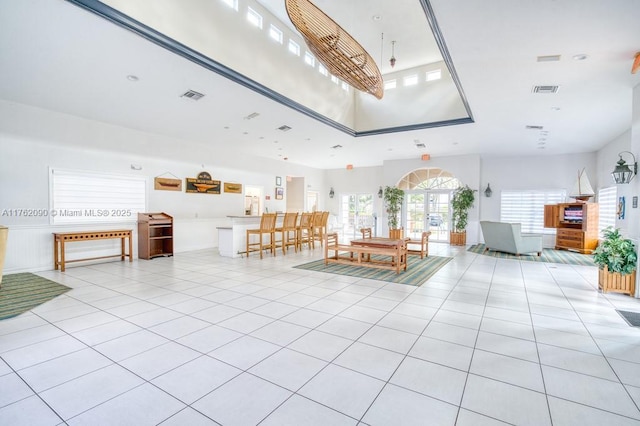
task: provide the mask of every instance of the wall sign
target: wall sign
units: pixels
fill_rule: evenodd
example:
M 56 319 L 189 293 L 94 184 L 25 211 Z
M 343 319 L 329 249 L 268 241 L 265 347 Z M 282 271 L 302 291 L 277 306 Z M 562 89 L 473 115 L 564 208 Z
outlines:
M 216 194 L 220 194 L 221 190 L 221 182 L 218 180 L 212 180 L 211 175 L 207 172 L 202 172 L 198 174 L 197 178 L 186 178 L 186 193 L 199 193 Z

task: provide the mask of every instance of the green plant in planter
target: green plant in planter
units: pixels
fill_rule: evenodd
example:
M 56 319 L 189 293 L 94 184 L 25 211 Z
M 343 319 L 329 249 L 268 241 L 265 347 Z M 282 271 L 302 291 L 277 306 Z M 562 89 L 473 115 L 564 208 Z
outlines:
M 453 232 L 460 233 L 465 232 L 468 221 L 468 213 L 473 205 L 475 198 L 474 191 L 466 185 L 464 187 L 460 187 L 455 190 L 451 201 L 452 211 L 452 228 Z
M 623 237 L 620 233 L 619 229 L 614 229 L 610 226 L 603 230 L 603 234 L 604 238 L 593 253 L 593 260 L 601 270 L 606 266 L 609 272 L 619 273 L 623 275 L 629 275 L 636 269 L 637 255 L 635 247 L 632 241 Z
M 396 187 L 386 186 L 384 190 L 383 197 L 388 218 L 388 223 L 389 229 L 399 229 L 399 215 L 401 211 L 402 206 L 404 197 L 404 190 L 400 189 Z

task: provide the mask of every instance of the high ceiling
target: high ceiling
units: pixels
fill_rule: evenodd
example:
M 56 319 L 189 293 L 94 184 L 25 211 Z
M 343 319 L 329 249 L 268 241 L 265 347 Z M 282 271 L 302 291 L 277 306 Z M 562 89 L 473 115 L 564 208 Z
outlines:
M 191 152 L 196 159 L 204 147 L 221 155 L 253 155 L 321 168 L 341 168 L 350 163 L 356 167 L 380 165 L 384 160 L 418 158 L 425 152 L 433 157 L 466 154 L 489 156 L 525 156 L 589 152 L 597 150 L 631 127 L 632 88 L 640 83 L 640 74 L 629 74 L 634 54 L 640 50 L 640 30 L 637 24 L 640 2 L 636 0 L 538 0 L 534 2 L 446 0 L 430 1 L 475 121 L 475 123 L 355 138 L 192 63 L 104 19 L 62 0 L 1 1 L 0 6 L 0 99 L 34 106 L 187 141 L 176 148 L 176 158 Z M 411 64 L 412 53 L 400 49 L 403 38 L 412 39 L 410 34 L 388 36 L 398 39 L 398 66 Z M 192 87 L 208 95 L 196 103 L 175 96 Z M 397 13 L 380 18 L 402 22 L 404 5 L 411 1 L 393 2 Z M 553 94 L 532 93 L 533 86 L 558 85 L 560 90 Z M 560 55 L 559 61 L 537 62 L 537 56 Z M 371 20 L 376 11 L 363 6 L 363 19 Z M 293 128 L 284 134 L 277 128 L 285 124 Z M 244 118 L 256 111 L 261 115 L 252 121 Z M 427 148 L 416 148 L 416 139 L 425 144 Z M 127 75 L 137 75 L 137 82 L 128 81 Z M 369 39 L 380 39 L 377 30 Z M 339 150 L 330 149 L 337 144 L 344 146 Z M 170 146 L 163 151 L 171 156 Z M 542 130 L 526 126 L 543 126 Z

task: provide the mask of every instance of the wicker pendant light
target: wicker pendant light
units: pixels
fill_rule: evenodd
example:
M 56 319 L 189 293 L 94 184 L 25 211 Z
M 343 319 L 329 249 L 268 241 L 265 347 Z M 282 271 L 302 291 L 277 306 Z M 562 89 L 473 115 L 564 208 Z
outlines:
M 308 0 L 285 0 L 286 9 L 291 21 L 301 34 L 309 48 L 320 62 L 333 74 L 357 89 L 371 94 L 380 100 L 383 96 L 383 81 L 380 71 L 372 58 L 356 40 L 336 23 Z

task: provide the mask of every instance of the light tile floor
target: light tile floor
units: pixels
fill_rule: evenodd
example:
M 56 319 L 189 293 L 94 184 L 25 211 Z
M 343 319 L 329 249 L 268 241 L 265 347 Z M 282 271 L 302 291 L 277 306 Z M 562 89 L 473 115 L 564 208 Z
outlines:
M 215 425 L 502 425 L 640 425 L 640 329 L 628 327 L 614 309 L 640 310 L 640 299 L 597 292 L 596 268 L 493 259 L 441 244 L 431 244 L 430 253 L 455 258 L 420 288 L 301 270 L 291 267 L 321 257 L 320 249 L 263 258 L 221 259 L 213 249 L 146 261 L 102 263 L 68 268 L 65 273 L 51 271 L 40 274 L 74 288 L 70 292 L 18 317 L 0 322 L 0 425 Z

